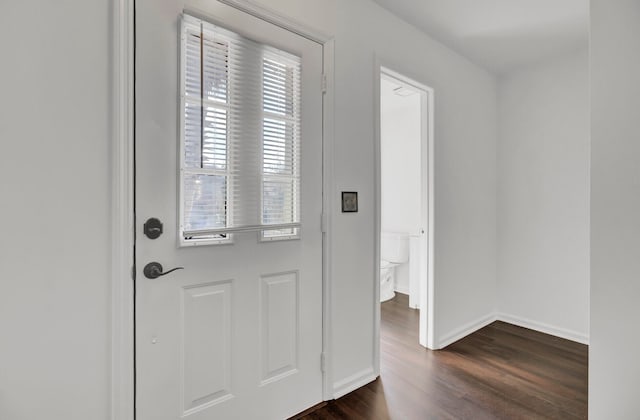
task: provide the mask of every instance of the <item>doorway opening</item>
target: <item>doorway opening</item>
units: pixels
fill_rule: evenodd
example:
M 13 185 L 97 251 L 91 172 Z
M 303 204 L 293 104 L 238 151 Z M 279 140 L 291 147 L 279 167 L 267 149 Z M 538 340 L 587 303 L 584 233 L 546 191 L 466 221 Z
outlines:
M 378 183 L 376 248 L 377 270 L 379 277 L 375 287 L 379 290 L 375 304 L 379 316 L 383 313 L 382 306 L 408 306 L 415 317 L 419 319 L 419 331 L 415 331 L 415 335 L 421 345 L 434 350 L 433 245 L 433 116 L 434 94 L 431 88 L 384 66 L 379 66 L 378 93 L 377 179 Z M 379 324 L 377 334 L 379 338 L 380 328 Z

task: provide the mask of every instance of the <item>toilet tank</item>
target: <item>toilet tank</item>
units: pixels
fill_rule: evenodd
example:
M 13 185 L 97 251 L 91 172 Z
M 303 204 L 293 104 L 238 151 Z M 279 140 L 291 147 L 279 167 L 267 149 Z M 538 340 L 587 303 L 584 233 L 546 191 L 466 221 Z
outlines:
M 408 261 L 409 255 L 409 235 L 405 233 L 401 233 L 381 232 L 381 260 L 383 260 L 394 263 L 404 263 Z

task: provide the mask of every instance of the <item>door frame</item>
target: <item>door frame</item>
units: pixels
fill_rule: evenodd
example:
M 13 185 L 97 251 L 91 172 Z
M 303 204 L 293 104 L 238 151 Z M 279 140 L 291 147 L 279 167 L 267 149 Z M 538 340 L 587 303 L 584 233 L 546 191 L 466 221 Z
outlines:
M 112 0 L 111 77 L 112 88 L 111 105 L 112 134 L 111 149 L 111 253 L 110 257 L 111 327 L 111 353 L 110 420 L 135 420 L 135 240 L 135 166 L 134 137 L 135 123 L 134 115 L 135 97 L 135 0 Z M 323 99 L 322 132 L 323 164 L 322 231 L 323 235 L 322 276 L 323 303 L 322 308 L 322 347 L 321 363 L 323 375 L 323 400 L 333 399 L 333 388 L 331 347 L 331 289 L 332 269 L 331 257 L 332 241 L 331 234 L 334 173 L 333 165 L 334 135 L 334 38 L 310 28 L 275 11 L 258 5 L 249 0 L 217 0 L 223 3 L 315 42 L 323 46 L 323 82 Z
M 113 0 L 112 5 L 111 74 L 112 91 L 111 104 L 112 112 L 111 179 L 111 349 L 110 419 L 115 420 L 133 420 L 135 408 L 135 347 L 134 292 L 133 271 L 135 252 L 134 180 L 134 0 Z
M 419 343 L 429 349 L 435 349 L 435 325 L 434 258 L 434 138 L 434 89 L 421 82 L 410 71 L 406 71 L 403 67 L 380 57 L 376 55 L 374 66 L 374 185 L 375 200 L 374 223 L 374 312 L 375 316 L 374 339 L 374 366 L 376 370 L 376 375 L 380 375 L 380 320 L 381 314 L 380 291 L 380 247 L 381 225 L 381 79 L 383 74 L 398 80 L 421 91 L 423 96 L 421 107 L 426 108 L 426 112 L 422 109 L 421 124 L 421 170 L 427 181 L 421 183 L 422 195 L 422 222 L 427 231 L 425 240 L 427 249 L 426 266 L 422 271 L 420 286 L 419 307 L 427 310 L 420 309 Z

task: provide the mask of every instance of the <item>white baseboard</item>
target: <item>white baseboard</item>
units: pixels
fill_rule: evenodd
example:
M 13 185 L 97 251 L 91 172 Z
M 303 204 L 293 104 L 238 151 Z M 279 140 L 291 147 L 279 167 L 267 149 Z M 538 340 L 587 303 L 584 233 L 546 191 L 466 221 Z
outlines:
M 587 335 L 563 328 L 535 321 L 504 313 L 498 312 L 486 316 L 475 321 L 469 323 L 447 334 L 438 341 L 435 349 L 442 349 L 487 325 L 497 320 L 533 330 L 565 339 L 587 345 L 589 344 L 589 337 Z
M 504 322 L 533 330 L 583 344 L 589 345 L 589 336 L 569 330 L 507 314 L 498 312 L 499 313 L 492 313 L 469 323 L 447 334 L 439 340 L 435 349 L 442 349 L 476 331 L 498 320 Z M 333 398 L 337 399 L 373 381 L 377 378 L 373 368 L 369 367 L 333 384 Z
M 447 334 L 443 337 L 438 340 L 436 347 L 436 349 L 442 349 L 455 342 L 480 329 L 490 324 L 496 320 L 496 316 L 493 312 L 479 319 L 469 323 Z
M 395 292 L 407 295 L 411 294 L 410 293 L 408 286 L 407 287 L 401 286 L 396 286 L 395 288 Z
M 589 345 L 589 339 L 588 335 L 547 324 L 535 321 L 504 313 L 496 313 L 496 319 L 501 321 L 515 325 L 533 330 L 558 337 L 583 344 Z
M 371 367 L 348 377 L 340 381 L 334 383 L 334 389 L 333 398 L 336 399 L 353 391 L 373 381 L 377 378 L 372 367 Z

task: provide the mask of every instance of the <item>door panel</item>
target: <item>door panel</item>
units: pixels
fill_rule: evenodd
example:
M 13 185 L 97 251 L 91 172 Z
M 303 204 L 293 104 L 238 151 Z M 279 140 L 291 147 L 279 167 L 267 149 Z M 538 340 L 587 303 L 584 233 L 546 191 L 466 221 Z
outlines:
M 299 338 L 298 330 L 299 320 L 298 308 L 299 304 L 298 287 L 298 272 L 285 273 L 262 276 L 260 285 L 261 303 L 260 333 L 261 339 L 261 384 L 264 385 L 277 380 L 287 375 L 296 373 L 298 366 L 297 358 Z
M 322 401 L 322 374 L 319 366 L 322 343 L 322 237 L 320 226 L 322 208 L 322 95 L 321 90 L 322 46 L 215 1 L 136 0 L 136 213 L 137 225 L 136 254 L 136 401 L 138 420 L 235 418 L 248 419 L 282 419 Z M 301 58 L 301 137 L 300 240 L 260 241 L 260 232 L 233 233 L 233 244 L 180 247 L 178 239 L 180 120 L 180 25 L 182 10 L 188 10 L 200 17 L 256 41 L 284 50 Z M 151 280 L 142 275 L 142 268 L 152 260 L 161 263 L 165 270 L 180 266 L 185 269 Z M 163 221 L 163 234 L 153 241 L 143 234 L 143 224 L 151 216 Z
M 204 405 L 218 402 L 231 396 L 231 306 L 232 300 L 231 281 L 191 286 L 182 289 L 182 312 L 180 328 L 183 332 L 180 346 L 183 350 L 181 357 L 180 364 L 183 368 L 181 385 L 184 390 L 184 412 L 196 409 Z

